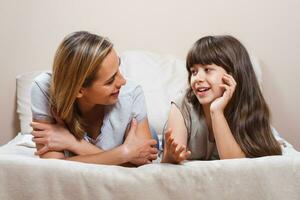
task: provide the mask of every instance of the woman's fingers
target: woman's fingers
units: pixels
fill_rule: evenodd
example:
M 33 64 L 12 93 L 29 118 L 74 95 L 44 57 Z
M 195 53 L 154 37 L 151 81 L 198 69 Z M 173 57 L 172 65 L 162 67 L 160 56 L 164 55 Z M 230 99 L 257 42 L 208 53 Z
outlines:
M 32 122 L 31 121 L 30 125 L 33 129 L 44 130 L 44 129 L 48 129 L 49 128 L 49 124 L 46 123 Z
M 158 149 L 154 147 L 153 146 L 150 150 L 150 153 L 153 154 L 157 154 L 158 153 Z
M 150 155 L 149 155 L 148 159 L 151 160 L 156 160 L 157 158 L 157 154 L 152 154 Z
M 154 139 L 150 139 L 149 141 L 148 139 L 148 144 L 151 146 L 155 146 L 157 143 L 158 142 Z
M 46 136 L 46 133 L 43 131 L 32 131 L 32 134 L 35 138 L 44 137 Z
M 43 138 L 41 138 L 33 137 L 32 140 L 34 142 L 37 144 L 46 144 L 47 143 L 47 139 Z
M 34 153 L 36 154 L 34 155 L 41 155 L 49 151 L 48 145 L 47 147 L 46 145 L 40 149 Z

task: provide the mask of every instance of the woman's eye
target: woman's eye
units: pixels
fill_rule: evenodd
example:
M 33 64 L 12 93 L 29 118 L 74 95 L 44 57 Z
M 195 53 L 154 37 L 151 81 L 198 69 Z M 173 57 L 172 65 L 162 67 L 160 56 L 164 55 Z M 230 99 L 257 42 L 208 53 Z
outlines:
M 111 85 L 114 81 L 114 79 L 110 80 L 110 81 L 105 84 L 107 85 Z

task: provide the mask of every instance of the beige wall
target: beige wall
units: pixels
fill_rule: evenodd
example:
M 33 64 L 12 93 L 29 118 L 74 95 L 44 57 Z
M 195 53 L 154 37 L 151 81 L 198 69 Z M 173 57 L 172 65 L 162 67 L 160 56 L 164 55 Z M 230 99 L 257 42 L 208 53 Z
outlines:
M 86 30 L 109 36 L 119 51 L 140 49 L 144 49 L 162 53 L 170 53 L 184 59 L 188 49 L 197 38 L 209 34 L 232 34 L 240 39 L 248 47 L 249 51 L 256 55 L 261 61 L 263 70 L 263 89 L 264 93 L 273 113 L 273 124 L 282 134 L 286 138 L 300 150 L 299 119 L 300 108 L 299 79 L 300 70 L 298 66 L 300 62 L 300 0 L 288 0 L 284 1 L 276 0 L 232 0 L 222 1 L 213 0 L 209 1 L 197 0 L 176 1 L 172 0 L 153 0 L 149 1 L 135 0 L 120 1 L 112 0 L 79 1 L 73 0 L 29 0 L 25 1 L 9 0 L 0 0 L 0 67 L 1 71 L 0 86 L 0 122 L 1 126 L 0 145 L 12 139 L 18 130 L 15 125 L 19 122 L 15 119 L 15 78 L 17 74 L 33 70 L 50 68 L 54 52 L 61 39 L 68 33 L 78 30 Z

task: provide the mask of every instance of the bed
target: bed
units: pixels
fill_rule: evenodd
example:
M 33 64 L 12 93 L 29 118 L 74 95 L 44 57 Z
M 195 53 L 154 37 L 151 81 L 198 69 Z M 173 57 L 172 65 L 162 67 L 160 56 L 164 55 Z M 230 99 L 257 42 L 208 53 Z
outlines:
M 136 168 L 128 168 L 117 166 L 98 165 L 51 159 L 41 159 L 34 155 L 35 146 L 32 140 L 30 124 L 31 119 L 30 100 L 30 86 L 33 78 L 43 71 L 36 71 L 23 74 L 17 77 L 17 112 L 20 120 L 21 130 L 19 134 L 8 143 L 0 147 L 0 199 L 73 199 L 203 199 L 300 199 L 300 153 L 295 150 L 292 145 L 278 135 L 277 139 L 282 141 L 286 145 L 283 149 L 284 156 L 273 156 L 251 159 L 240 159 L 205 161 L 192 161 L 186 162 L 181 165 L 163 164 L 159 163 L 159 159 L 152 164 L 146 165 Z M 187 86 L 186 73 L 183 61 L 171 55 L 163 55 L 142 51 L 129 51 L 121 54 L 122 64 L 121 68 L 124 75 L 128 78 L 135 80 L 141 84 L 145 94 L 150 124 L 161 134 L 170 107 L 169 102 L 174 96 L 182 94 Z M 259 81 L 261 82 L 261 72 L 257 60 L 253 58 L 254 67 Z

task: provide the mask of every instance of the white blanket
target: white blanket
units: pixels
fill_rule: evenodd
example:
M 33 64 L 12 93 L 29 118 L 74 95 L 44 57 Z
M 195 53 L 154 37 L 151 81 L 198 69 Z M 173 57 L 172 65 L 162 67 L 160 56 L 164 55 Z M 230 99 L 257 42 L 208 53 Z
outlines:
M 50 159 L 40 159 L 32 154 L 36 149 L 18 145 L 29 139 L 20 134 L 8 144 L 0 148 L 0 200 L 19 199 L 130 199 L 271 199 L 300 199 L 300 154 L 294 151 L 284 156 L 274 156 L 252 159 L 241 159 L 209 161 L 197 161 L 187 162 L 182 165 L 163 164 L 157 163 L 135 168 L 129 168 L 114 166 L 87 164 L 69 161 Z

